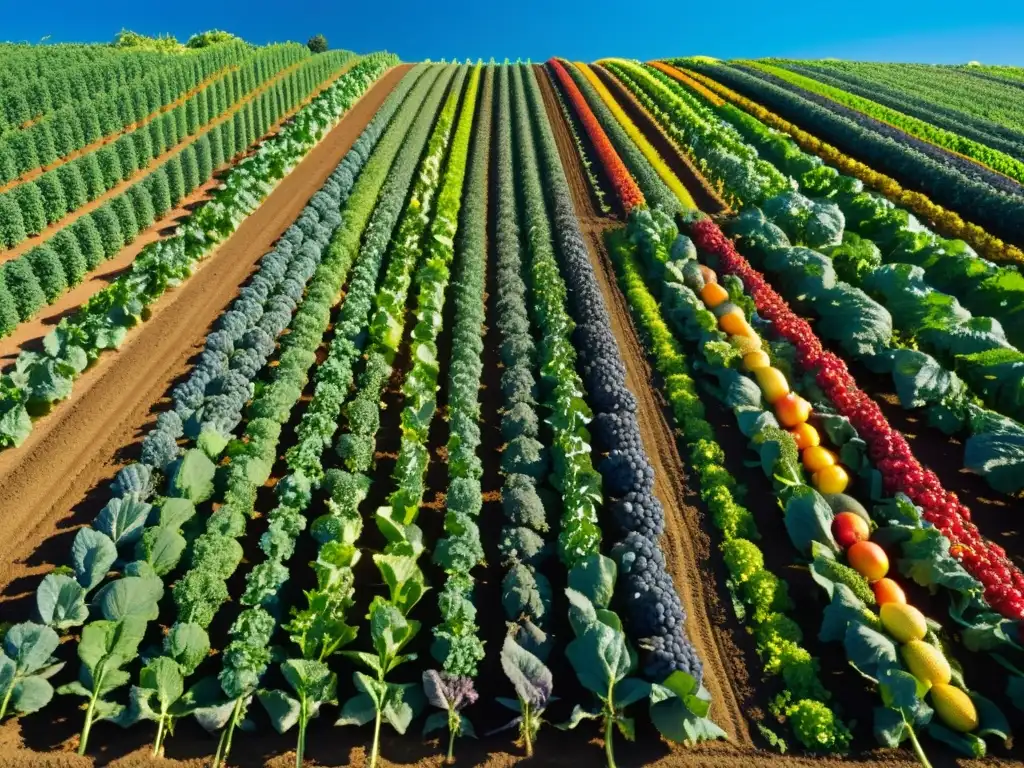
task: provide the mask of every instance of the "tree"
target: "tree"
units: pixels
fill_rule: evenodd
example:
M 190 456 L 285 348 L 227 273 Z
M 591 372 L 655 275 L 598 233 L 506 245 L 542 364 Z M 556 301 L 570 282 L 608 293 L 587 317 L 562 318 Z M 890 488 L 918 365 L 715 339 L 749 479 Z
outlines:
M 109 205 L 108 203 L 90 214 L 100 234 L 104 254 L 104 257 L 108 259 L 114 256 L 124 245 L 124 234 L 121 229 L 119 220 Z
M 176 206 L 185 195 L 185 188 L 184 177 L 182 169 L 180 153 L 171 156 L 165 164 L 167 175 L 168 185 L 172 206 Z
M 109 145 L 105 145 L 96 151 L 97 157 L 103 177 L 104 188 L 109 190 L 121 181 L 126 175 L 122 170 L 120 160 L 117 152 L 113 146 Z
M 205 183 L 212 175 L 213 162 L 211 152 L 209 135 L 204 133 L 196 142 L 193 146 L 195 146 L 198 166 L 198 175 L 199 183 Z
M 46 298 L 28 261 L 24 258 L 18 258 L 10 261 L 3 265 L 4 280 L 17 308 L 19 320 L 25 321 L 31 318 L 46 302 Z
M 16 178 L 18 173 L 15 159 L 9 146 L 6 141 L 0 140 L 0 184 L 5 184 Z
M 190 144 L 184 148 L 180 154 L 184 185 L 184 192 L 187 196 L 200 184 L 198 163 L 194 144 Z
M 91 216 L 84 216 L 73 224 L 70 228 L 79 245 L 88 270 L 95 269 L 104 259 L 104 252 L 102 238 L 96 225 Z
M 46 298 L 47 302 L 51 303 L 64 293 L 67 289 L 68 285 L 63 266 L 58 255 L 47 243 L 29 250 L 25 257 L 29 263 L 42 291 Z
M 88 190 L 77 163 L 72 162 L 61 166 L 56 172 L 69 211 L 76 210 L 88 201 Z
M 27 172 L 39 167 L 39 160 L 35 144 L 30 131 L 19 131 L 10 135 L 8 140 L 19 174 Z
M 168 182 L 166 167 L 162 165 L 155 170 L 149 177 L 149 188 L 154 214 L 156 219 L 160 219 L 171 209 L 172 205 L 170 189 Z
M 154 156 L 152 141 L 150 133 L 145 129 L 135 131 L 130 134 L 133 142 L 136 156 L 139 162 L 139 168 L 145 168 Z
M 136 219 L 131 201 L 126 194 L 122 194 L 111 200 L 109 204 L 119 223 L 126 244 L 132 243 L 139 230 L 139 225 Z
M 3 270 L 0 270 L 0 338 L 9 335 L 17 325 L 20 320 L 16 302 L 6 285 L 4 278 Z
M 87 264 L 79 243 L 69 228 L 58 231 L 49 242 L 53 249 L 57 253 L 62 265 L 65 277 L 69 286 L 75 286 L 81 283 L 87 269 Z
M 9 194 L 0 195 L 0 244 L 6 248 L 12 248 L 26 238 L 27 234 L 23 216 L 17 201 Z
M 124 179 L 130 178 L 140 167 L 139 159 L 135 151 L 134 142 L 130 134 L 120 138 L 114 143 L 118 156 Z
M 46 228 L 46 216 L 43 198 L 37 185 L 33 180 L 21 184 L 14 188 L 10 193 L 19 205 L 25 225 L 26 232 L 31 235 L 37 234 Z
M 309 39 L 307 43 L 309 50 L 315 54 L 322 53 L 328 50 L 328 45 L 326 37 L 321 34 L 317 34 Z
M 127 195 L 131 202 L 139 231 L 146 229 L 153 223 L 155 216 L 152 200 L 147 185 L 144 182 L 134 185 L 128 190 Z
M 73 162 L 77 163 L 81 162 L 82 176 L 86 186 L 89 200 L 95 199 L 103 194 L 106 190 L 105 180 L 99 158 L 97 152 L 92 152 Z
M 35 181 L 42 198 L 47 223 L 52 224 L 60 220 L 68 211 L 68 205 L 57 173 L 51 171 L 44 174 Z

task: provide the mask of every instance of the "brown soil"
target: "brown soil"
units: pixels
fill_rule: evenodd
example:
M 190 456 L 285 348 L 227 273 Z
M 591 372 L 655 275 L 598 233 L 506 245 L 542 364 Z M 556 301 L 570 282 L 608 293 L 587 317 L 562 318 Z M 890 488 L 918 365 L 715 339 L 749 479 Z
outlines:
M 16 246 L 0 254 L 0 263 L 4 263 L 25 253 L 46 240 L 58 231 L 72 224 L 81 217 L 96 210 L 105 203 L 124 192 L 153 170 L 186 147 L 196 142 L 205 133 L 228 120 L 232 119 L 236 112 L 275 84 L 279 80 L 300 66 L 303 62 L 298 62 L 281 71 L 275 76 L 252 91 L 244 98 L 234 104 L 232 108 L 207 124 L 202 132 L 197 133 L 166 151 L 152 160 L 129 178 L 119 183 L 99 197 L 70 213 L 59 221 L 46 227 L 41 233 L 27 238 Z M 280 119 L 276 125 L 279 126 L 333 82 L 339 75 L 344 73 L 358 62 L 358 58 L 347 61 L 327 80 Z
M 138 121 L 100 138 L 78 149 L 50 164 L 32 170 L 0 187 L 0 194 L 36 178 L 47 172 L 58 168 L 70 162 L 145 126 L 161 115 L 183 104 L 189 99 L 210 86 L 213 82 L 239 68 L 233 65 L 215 73 L 173 101 L 165 105 Z M 20 127 L 24 130 L 36 121 L 32 120 Z
M 74 394 L 49 416 L 37 422 L 29 439 L 19 448 L 0 455 L 0 508 L 7 533 L 0 544 L 0 582 L 5 588 L 5 600 L 34 587 L 35 576 L 65 558 L 73 529 L 97 511 L 92 503 L 80 503 L 90 490 L 106 482 L 127 459 L 119 449 L 134 442 L 153 417 L 153 408 L 201 346 L 210 325 L 229 302 L 254 265 L 298 215 L 305 203 L 320 187 L 407 69 L 405 65 L 391 69 L 351 108 L 342 120 L 273 191 L 265 201 L 183 286 L 157 301 L 151 319 L 131 334 L 118 353 L 106 355 L 77 381 Z
M 610 71 L 600 64 L 595 64 L 590 67 L 609 89 L 630 118 L 688 190 L 700 210 L 710 214 L 728 212 L 728 207 L 705 178 L 634 96 Z

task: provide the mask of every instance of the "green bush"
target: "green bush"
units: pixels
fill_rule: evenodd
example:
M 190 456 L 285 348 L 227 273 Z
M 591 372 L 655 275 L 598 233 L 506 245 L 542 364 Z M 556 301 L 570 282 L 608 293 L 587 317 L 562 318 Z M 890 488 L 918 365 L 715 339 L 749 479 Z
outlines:
M 225 161 L 231 161 L 239 150 L 235 143 L 235 134 L 233 121 L 228 120 L 219 125 L 218 130 L 221 136 L 221 141 L 224 148 Z
M 168 185 L 172 206 L 176 206 L 184 196 L 185 192 L 185 186 L 180 154 L 178 153 L 169 158 L 165 165 L 167 172 Z
M 135 216 L 132 204 L 130 198 L 126 195 L 119 195 L 108 203 L 116 216 L 126 244 L 133 242 L 139 230 L 139 226 Z
M 31 130 L 35 142 L 37 155 L 42 166 L 48 165 L 56 161 L 58 157 L 52 131 L 48 123 L 44 122 L 33 126 Z
M 152 139 L 148 130 L 137 130 L 130 135 L 134 145 L 135 153 L 139 163 L 139 168 L 145 168 L 155 156 L 153 149 Z
M 46 226 L 46 215 L 43 198 L 36 182 L 31 181 L 19 185 L 12 190 L 10 194 L 17 202 L 21 211 L 26 231 L 29 235 L 39 234 Z
M 121 229 L 119 220 L 108 203 L 91 214 L 100 235 L 105 259 L 112 258 L 125 244 L 124 234 Z
M 95 108 L 89 101 L 76 105 L 77 118 L 81 126 L 85 143 L 90 143 L 97 140 L 103 135 L 100 124 L 99 118 Z
M 212 166 L 215 170 L 224 164 L 226 160 L 225 151 L 221 137 L 221 133 L 219 128 L 215 128 L 208 132 L 209 140 L 211 151 Z
M 321 34 L 317 34 L 309 39 L 307 42 L 307 46 L 312 53 L 316 54 L 323 53 L 328 50 L 328 43 L 326 37 Z
M 52 224 L 63 218 L 68 213 L 68 205 L 58 175 L 54 172 L 50 172 L 43 175 L 35 182 L 40 192 L 43 202 L 44 211 L 47 223 Z
M 165 113 L 158 118 L 162 125 L 166 149 L 176 146 L 180 139 L 177 128 L 177 124 L 172 113 Z
M 183 176 L 184 192 L 187 195 L 200 185 L 198 161 L 195 150 L 194 145 L 188 145 L 181 153 L 181 164 Z
M 0 338 L 9 335 L 14 329 L 20 321 L 17 305 L 6 284 L 3 270 L 0 270 Z
M 95 199 L 102 195 L 106 190 L 106 185 L 98 154 L 94 152 L 82 157 L 80 161 L 75 161 L 81 163 L 82 176 L 88 192 L 88 198 L 91 200 Z
M 152 202 L 148 188 L 143 184 L 136 184 L 129 189 L 127 194 L 132 206 L 135 218 L 139 231 L 146 229 L 153 224 L 155 218 L 155 214 Z
M 140 167 L 139 159 L 135 151 L 134 143 L 130 136 L 126 136 L 114 142 L 124 179 L 130 178 Z
M 27 233 L 19 205 L 9 194 L 0 194 L 0 245 L 6 248 L 12 248 L 27 237 Z
M 96 154 L 102 174 L 105 189 L 109 190 L 125 178 L 120 162 L 118 154 L 114 147 L 107 145 L 97 150 Z
M 72 211 L 76 210 L 87 203 L 89 199 L 88 190 L 77 163 L 72 162 L 61 166 L 56 172 L 67 206 L 67 210 Z
M 166 166 L 159 166 L 149 178 L 149 189 L 155 218 L 160 220 L 172 207 L 171 198 L 166 169 Z
M 60 157 L 65 157 L 73 151 L 83 145 L 77 141 L 73 130 L 72 121 L 75 120 L 73 111 L 70 114 L 61 116 L 60 118 L 53 121 L 52 126 L 54 141 L 57 152 Z
M 10 147 L 6 141 L 0 139 L 0 184 L 5 184 L 17 178 L 18 172 L 14 156 Z
M 17 127 L 28 120 L 32 117 L 23 91 L 17 88 L 6 90 L 3 104 L 5 116 L 9 124 L 13 127 Z
M 34 142 L 29 134 L 25 132 L 18 132 L 10 135 L 9 139 L 10 145 L 17 169 L 19 173 L 24 173 L 39 167 L 39 161 L 37 151 Z
M 67 228 L 59 231 L 52 237 L 49 243 L 60 259 L 67 283 L 71 288 L 81 283 L 87 270 L 87 264 L 79 243 L 73 233 Z
M 211 178 L 212 174 L 213 164 L 209 137 L 205 134 L 198 139 L 194 146 L 197 160 L 199 182 L 204 183 Z
M 88 270 L 94 270 L 105 258 L 102 238 L 93 218 L 90 214 L 81 218 L 70 227 L 74 236 L 78 242 Z
M 47 244 L 43 244 L 28 251 L 25 257 L 29 264 L 48 303 L 52 303 L 68 289 L 68 283 L 59 255 Z
M 163 123 L 162 119 L 154 119 L 148 126 L 148 132 L 150 136 L 152 148 L 152 156 L 156 157 L 163 153 L 167 147 L 166 139 L 164 134 Z
M 28 261 L 24 258 L 19 258 L 10 261 L 3 265 L 4 281 L 14 300 L 17 308 L 19 320 L 25 321 L 31 318 L 46 302 L 46 297 Z

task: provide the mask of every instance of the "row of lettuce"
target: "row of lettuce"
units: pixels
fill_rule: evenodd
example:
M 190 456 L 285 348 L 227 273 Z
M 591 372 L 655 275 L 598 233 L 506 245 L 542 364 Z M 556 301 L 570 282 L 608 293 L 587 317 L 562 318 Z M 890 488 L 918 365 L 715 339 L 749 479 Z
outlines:
M 119 348 L 130 329 L 146 319 L 149 306 L 168 289 L 187 279 L 196 265 L 237 228 L 331 126 L 380 71 L 379 58 L 358 63 L 349 74 L 331 84 L 277 133 L 231 169 L 211 198 L 185 220 L 173 236 L 145 246 L 124 274 L 92 296 L 44 338 L 42 351 L 23 350 L 0 380 L 0 446 L 17 446 L 31 434 L 32 419 L 71 395 L 75 381 L 104 351 Z M 80 221 L 53 236 L 68 248 L 63 252 L 84 260 L 83 250 L 78 247 L 77 234 L 96 246 L 75 272 L 80 281 L 90 266 L 115 255 L 148 221 L 135 218 L 126 233 L 112 211 L 121 199 L 130 214 L 132 190 Z M 214 169 L 213 160 L 229 161 L 221 141 L 200 142 L 195 153 L 191 145 L 168 161 L 180 174 L 156 172 L 151 190 L 167 198 L 159 204 L 162 215 L 186 193 L 179 158 L 203 156 L 203 148 L 220 147 L 215 158 L 212 154 L 200 169 L 208 178 Z M 22 295 L 40 293 L 32 305 L 36 311 L 44 299 L 29 263 L 40 253 L 58 288 L 69 289 L 56 249 L 44 244 L 25 256 L 3 265 L 8 287 L 14 274 L 21 278 Z M 100 237 L 93 218 L 110 227 L 111 240 Z M 268 103 L 284 107 L 291 102 L 279 101 L 268 91 Z M 230 122 L 224 122 L 220 134 L 234 136 Z M 172 195 L 166 182 L 173 175 L 177 179 Z M 294 89 L 296 100 L 305 98 L 309 91 Z M 247 136 L 258 137 L 254 130 L 239 137 L 244 142 Z M 158 214 L 150 204 L 149 222 Z M 198 185 L 203 176 L 188 174 Z M 276 120 L 284 115 L 274 106 Z
M 613 732 L 633 739 L 636 724 L 625 708 L 646 703 L 656 726 L 671 739 L 692 742 L 724 735 L 710 722 L 700 660 L 685 633 L 685 616 L 657 540 L 665 525 L 620 356 L 578 222 L 535 74 L 529 66 L 420 65 L 403 78 L 340 164 L 219 320 L 187 378 L 172 391 L 172 406 L 144 438 L 141 460 L 118 473 L 108 505 L 74 540 L 70 565 L 46 576 L 37 593 L 37 621 L 16 625 L 4 640 L 12 673 L 3 710 L 30 713 L 50 701 L 59 633 L 80 630 L 80 678 L 58 691 L 86 698 L 81 753 L 95 721 L 156 722 L 154 754 L 159 754 L 178 720 L 191 716 L 220 737 L 214 764 L 226 762 L 236 730 L 252 728 L 251 704 L 257 699 L 277 731 L 298 730 L 297 765 L 302 763 L 309 722 L 339 700 L 338 658 L 351 662 L 353 696 L 341 703 L 337 725 L 374 725 L 370 764 L 378 760 L 382 724 L 404 733 L 428 702 L 438 709 L 426 721 L 426 731 L 447 730 L 449 757 L 458 736 L 475 734 L 466 708 L 480 698 L 474 685 L 487 651 L 499 655 L 515 697 L 502 699 L 529 753 L 562 674 L 546 666 L 553 653 L 563 654 L 590 698 L 577 703 L 565 727 L 599 719 L 608 763 L 614 765 Z M 474 597 L 486 550 L 497 552 L 508 635 L 499 648 L 485 648 Z M 486 332 L 498 333 L 503 362 L 501 425 L 482 424 L 480 397 Z M 488 450 L 501 465 L 504 522 L 499 541 L 483 541 L 478 524 Z M 392 60 L 382 55 L 366 58 L 339 81 L 332 103 L 341 112 Z M 381 472 L 382 403 L 400 403 L 398 449 L 389 478 Z M 417 522 L 429 489 L 445 491 L 443 534 L 432 544 Z M 495 205 L 495 331 L 485 327 L 489 200 Z M 425 596 L 436 577 L 438 618 L 429 647 L 435 668 L 419 653 Z M 441 392 L 447 395 L 447 440 L 442 453 L 431 448 Z M 355 582 L 362 550 L 372 551 L 380 587 Z M 317 553 L 306 578 L 293 556 L 305 529 Z M 213 622 L 234 615 L 223 652 L 210 656 Z M 174 622 L 164 634 L 154 622 L 168 610 L 164 584 L 169 584 Z M 244 557 L 242 540 L 260 532 L 261 557 Z M 448 477 L 436 488 L 428 465 L 445 460 Z M 267 485 L 277 502 L 266 516 L 256 511 Z M 246 568 L 237 612 L 225 605 Z M 366 500 L 386 497 L 366 527 Z M 316 584 L 299 596 L 288 588 L 292 579 Z M 294 424 L 294 443 L 285 451 L 282 442 L 288 424 Z M 487 195 L 491 172 L 498 197 Z M 420 656 L 417 675 L 404 671 Z
M 800 744 L 810 749 L 845 750 L 851 737 L 818 674 L 818 663 L 803 646 L 808 622 L 790 619 L 786 583 L 768 569 L 756 542 L 758 521 L 739 501 L 692 378 L 697 372 L 710 380 L 707 389 L 731 409 L 780 499 L 786 532 L 830 601 L 817 642 L 840 642 L 854 667 L 876 684 L 884 706 L 877 708 L 873 732 L 885 746 L 910 741 L 919 760 L 928 764 L 917 734 L 924 731 L 971 757 L 986 753 L 985 738 L 1009 740 L 1009 725 L 996 705 L 969 687 L 947 644 L 951 636 L 911 605 L 899 584 L 890 577 L 886 550 L 899 552 L 902 577 L 950 596 L 950 611 L 968 651 L 989 653 L 1011 671 L 1005 698 L 1021 707 L 1020 647 L 1017 640 L 1017 604 L 1008 592 L 1012 568 L 1001 549 L 980 539 L 965 517 L 950 520 L 937 479 L 917 464 L 902 437 L 890 429 L 876 407 L 859 391 L 840 360 L 823 349 L 813 332 L 736 252 L 717 226 L 693 213 L 685 217 L 697 249 L 666 212 L 634 206 L 626 230 L 613 231 L 608 240 L 622 288 L 646 341 L 700 482 L 701 493 L 722 536 L 721 547 L 740 616 L 749 626 L 767 675 L 783 677 L 783 692 L 771 702 L 772 714 L 789 722 Z M 684 122 L 657 69 L 616 61 L 606 64 L 692 156 L 739 208 L 744 190 L 758 190 L 757 180 L 786 179 L 712 120 Z M 838 218 L 824 203 L 799 200 L 805 210 L 795 231 L 806 237 L 821 237 Z M 976 537 L 952 549 L 945 531 Z M 800 263 L 792 248 L 774 263 Z M 870 502 L 871 510 L 846 493 L 848 486 Z M 699 362 L 688 363 L 684 349 L 699 349 Z M 781 193 L 792 205 L 794 192 Z M 981 582 L 967 573 L 977 568 Z M 747 213 L 735 220 L 741 228 Z

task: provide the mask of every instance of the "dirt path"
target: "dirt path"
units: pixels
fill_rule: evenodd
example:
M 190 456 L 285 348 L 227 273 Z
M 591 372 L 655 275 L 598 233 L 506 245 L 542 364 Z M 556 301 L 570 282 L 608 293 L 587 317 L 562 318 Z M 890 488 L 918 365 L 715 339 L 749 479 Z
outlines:
M 387 72 L 349 111 L 341 121 L 278 186 L 267 199 L 180 289 L 170 292 L 155 304 L 152 318 L 131 335 L 119 352 L 105 356 L 76 382 L 75 393 L 50 416 L 38 422 L 23 447 L 0 455 L 0 507 L 5 534 L 0 544 L 0 585 L 10 588 L 12 580 L 48 569 L 47 555 L 36 551 L 40 544 L 76 524 L 72 512 L 82 517 L 79 503 L 91 489 L 106 482 L 126 460 L 120 449 L 135 442 L 153 416 L 153 405 L 164 396 L 172 382 L 186 370 L 187 362 L 200 348 L 211 323 L 235 295 L 239 284 L 246 278 L 259 258 L 295 219 L 311 196 L 318 190 L 410 65 L 402 65 Z M 7 588 L 7 600 L 21 590 Z
M 219 79 L 238 69 L 236 64 L 218 71 L 168 104 L 162 106 L 139 121 L 123 127 L 119 130 L 101 137 L 50 164 L 32 170 L 0 187 L 1 194 L 22 184 L 35 179 L 47 172 L 54 170 L 74 160 L 98 149 L 124 136 L 132 133 L 147 125 L 161 115 L 181 105 Z
M 610 71 L 600 64 L 594 64 L 591 68 L 609 89 L 630 118 L 688 190 L 699 208 L 706 213 L 715 214 L 727 211 L 728 207 L 693 164 L 635 97 Z
M 750 745 L 752 740 L 742 702 L 751 696 L 745 665 L 728 632 L 720 631 L 726 615 L 718 599 L 715 575 L 711 572 L 710 540 L 703 528 L 700 512 L 693 506 L 676 440 L 655 387 L 644 350 L 631 320 L 625 299 L 617 287 L 613 270 L 603 242 L 603 233 L 615 222 L 595 216 L 589 197 L 586 180 L 568 130 L 546 77 L 539 77 L 549 120 L 552 125 L 594 271 L 611 318 L 611 324 L 627 369 L 626 383 L 637 399 L 637 412 L 643 440 L 655 471 L 655 494 L 665 507 L 666 529 L 662 543 L 668 565 L 688 616 L 687 627 L 691 640 L 704 664 L 705 683 L 713 698 L 712 718 L 728 732 L 733 743 Z
M 37 235 L 30 236 L 13 248 L 0 253 L 0 264 L 22 255 L 34 247 L 43 243 L 58 231 L 69 226 L 83 216 L 96 210 L 137 183 L 172 156 L 177 154 L 214 128 L 234 117 L 235 113 L 274 85 L 278 81 L 300 66 L 304 62 L 298 62 L 283 70 L 275 76 L 252 91 L 244 98 L 234 104 L 230 110 L 206 124 L 203 131 L 197 133 L 180 142 L 149 162 L 145 167 L 138 170 L 129 178 L 119 183 L 99 197 L 70 213 L 60 220 L 48 226 Z M 354 58 L 342 65 L 333 75 L 287 113 L 275 124 L 275 128 L 288 119 L 299 109 L 314 98 L 339 76 L 347 71 L 358 62 L 360 58 Z

